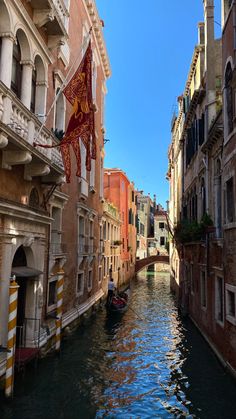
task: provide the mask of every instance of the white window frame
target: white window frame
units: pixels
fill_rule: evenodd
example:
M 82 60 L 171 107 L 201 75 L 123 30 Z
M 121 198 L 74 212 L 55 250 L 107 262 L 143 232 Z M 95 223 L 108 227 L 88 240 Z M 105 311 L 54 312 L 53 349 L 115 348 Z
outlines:
M 225 287 L 226 299 L 225 297 L 226 305 L 226 320 L 233 324 L 234 325 L 236 325 L 236 286 L 230 284 L 226 284 Z M 230 310 L 229 297 L 229 292 L 235 293 L 234 294 L 234 300 L 235 310 L 235 314 L 233 317 L 231 314 L 229 308 Z
M 224 326 L 224 279 L 222 275 L 216 274 L 215 277 L 215 318 L 216 322 L 222 326 Z M 222 281 L 222 304 L 223 320 L 221 320 L 218 318 L 219 308 L 219 301 L 218 284 L 218 280 L 221 279 Z
M 57 306 L 57 295 L 56 297 L 57 291 L 57 284 L 58 278 L 56 277 L 52 277 L 54 278 L 49 279 L 47 287 L 47 312 L 50 312 L 55 310 Z M 49 292 L 50 284 L 52 283 L 54 282 L 56 283 L 55 294 L 55 298 L 56 302 L 53 304 L 49 306 Z
M 226 227 L 235 225 L 236 223 L 236 213 L 235 215 L 236 209 L 236 204 L 234 207 L 234 217 L 233 221 L 229 221 L 228 219 L 228 215 L 227 196 L 227 183 L 232 177 L 233 181 L 233 185 L 235 190 L 235 173 L 233 169 L 224 179 L 224 222 Z M 235 197 L 234 198 L 235 200 Z

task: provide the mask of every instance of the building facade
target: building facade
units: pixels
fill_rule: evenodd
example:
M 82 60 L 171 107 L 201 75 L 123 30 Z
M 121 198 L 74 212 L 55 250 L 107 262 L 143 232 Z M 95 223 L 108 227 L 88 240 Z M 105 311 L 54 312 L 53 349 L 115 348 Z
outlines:
M 199 42 L 195 49 L 184 93 L 179 99 L 179 110 L 172 122 L 172 141 L 169 151 L 169 164 L 168 175 L 170 182 L 169 228 L 173 238 L 170 248 L 171 268 L 171 287 L 179 295 L 179 303 L 182 311 L 189 314 L 223 363 L 232 371 L 236 369 L 235 324 L 235 285 L 234 280 L 235 258 L 234 244 L 236 238 L 234 234 L 235 208 L 235 184 L 234 180 L 235 160 L 234 156 L 236 148 L 234 134 L 234 65 L 233 42 L 234 37 L 233 18 L 235 11 L 235 2 L 222 1 L 223 11 L 223 25 L 222 40 L 214 38 L 214 0 L 204 0 L 204 23 L 199 23 Z
M 103 251 L 101 252 L 103 256 L 102 261 L 103 267 L 102 271 L 103 279 L 103 286 L 104 294 L 107 294 L 108 284 L 109 278 L 112 277 L 116 288 L 119 289 L 121 283 L 120 279 L 121 247 L 122 243 L 121 238 L 121 219 L 120 214 L 118 210 L 112 203 L 105 201 L 103 205 L 102 232 L 101 246 L 103 246 Z
M 135 257 L 133 253 L 135 249 L 134 241 L 136 241 L 135 214 L 134 206 L 135 202 L 134 194 L 132 193 L 134 190 L 133 186 L 124 172 L 120 169 L 104 169 L 104 196 L 107 201 L 113 203 L 119 210 L 121 217 L 121 243 L 120 280 L 120 284 L 126 284 L 130 281 L 134 274 Z M 132 222 L 132 224 L 129 224 L 129 215 Z M 132 211 L 132 218 L 131 214 Z
M 148 256 L 148 238 L 151 234 L 151 224 L 150 220 L 151 216 L 152 201 L 149 195 L 144 195 L 142 191 L 136 191 L 137 201 L 137 250 L 136 254 L 137 258 L 142 259 Z
M 56 54 L 55 47 L 60 49 L 60 41 L 68 36 L 68 11 L 66 6 L 59 10 L 59 2 L 50 2 L 50 13 L 55 17 L 52 25 L 46 13 L 37 2 L 26 3 L 0 0 L 0 152 L 1 156 L 0 215 L 1 222 L 0 239 L 0 270 L 1 274 L 0 289 L 0 344 L 5 348 L 7 341 L 9 293 L 10 279 L 15 276 L 19 285 L 17 310 L 16 343 L 17 347 L 21 346 L 38 347 L 47 341 L 47 334 L 44 325 L 48 264 L 49 243 L 53 219 L 50 198 L 54 200 L 55 206 L 61 211 L 69 196 L 61 192 L 60 187 L 64 178 L 64 171 L 60 153 L 57 148 L 47 149 L 37 149 L 33 146 L 35 140 L 44 144 L 56 144 L 57 139 L 48 127 L 41 124 L 47 112 L 47 96 L 49 80 L 49 69 Z M 2 353 L 0 360 L 0 375 L 5 372 L 6 354 Z M 57 185 L 59 191 L 53 196 L 52 192 Z M 57 271 L 62 268 L 58 264 Z
M 87 161 L 91 151 L 86 149 L 85 145 L 80 138 L 80 154 L 81 176 L 76 177 L 77 162 L 73 155 L 71 155 L 72 176 L 71 181 L 63 186 L 63 190 L 70 198 L 63 212 L 62 225 L 62 242 L 66 243 L 67 253 L 67 258 L 64 268 L 63 327 L 67 326 L 103 298 L 104 293 L 103 274 L 103 256 L 101 242 L 103 238 L 102 223 L 104 199 L 103 194 L 103 164 L 105 152 L 104 147 L 104 103 L 106 92 L 106 81 L 110 74 L 109 62 L 103 35 L 103 24 L 99 17 L 95 1 L 85 0 L 71 2 L 70 11 L 71 21 L 69 29 L 70 66 L 78 67 L 90 40 L 92 51 L 92 97 L 94 112 L 94 119 L 96 143 L 96 159 L 91 158 L 91 170 L 87 170 Z M 71 107 L 67 112 L 67 121 L 71 114 Z M 77 65 L 73 65 L 76 60 Z
M 9 293 L 10 280 L 14 275 L 19 286 L 18 291 L 16 339 L 16 346 L 23 348 L 47 348 L 48 343 L 55 341 L 58 311 L 58 283 L 63 277 L 64 283 L 63 297 L 60 302 L 63 311 L 59 327 L 64 328 L 103 297 L 102 250 L 100 243 L 102 232 L 103 201 L 104 117 L 104 99 L 106 92 L 106 80 L 111 73 L 102 31 L 103 25 L 93 0 L 70 1 L 22 2 L 0 0 L 0 169 L 0 273 L 0 345 L 6 347 L 7 341 Z M 46 145 L 58 145 L 65 132 L 71 113 L 71 108 L 61 91 L 78 67 L 87 46 L 91 39 L 92 52 L 93 104 L 95 115 L 95 128 L 97 157 L 91 161 L 91 171 L 86 170 L 87 151 L 80 141 L 81 177 L 75 177 L 76 162 L 72 155 L 72 181 L 65 185 L 64 169 L 59 148 L 36 148 L 34 142 Z M 0 375 L 4 374 L 6 365 L 6 353 L 0 353 Z
M 155 245 L 156 251 L 160 254 L 167 254 L 168 245 L 169 241 L 169 235 L 167 221 L 167 214 L 165 210 L 159 206 L 157 206 L 157 208 L 154 214 L 154 233 Z

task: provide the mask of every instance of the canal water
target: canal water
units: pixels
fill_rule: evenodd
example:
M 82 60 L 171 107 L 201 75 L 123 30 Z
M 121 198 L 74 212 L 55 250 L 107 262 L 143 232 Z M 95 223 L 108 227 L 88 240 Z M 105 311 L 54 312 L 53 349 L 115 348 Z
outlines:
M 171 418 L 236 419 L 236 389 L 235 382 L 223 369 L 191 321 L 180 318 L 172 295 L 169 290 L 169 274 L 144 272 L 139 275 L 132 285 L 129 309 L 123 315 L 108 317 L 105 309 L 99 309 L 85 324 L 63 340 L 62 349 L 60 357 L 53 355 L 39 361 L 37 368 L 28 366 L 25 375 L 16 377 L 14 401 L 6 403 L 1 394 L 0 405 L 0 419 L 67 419 L 118 418 L 122 419 Z

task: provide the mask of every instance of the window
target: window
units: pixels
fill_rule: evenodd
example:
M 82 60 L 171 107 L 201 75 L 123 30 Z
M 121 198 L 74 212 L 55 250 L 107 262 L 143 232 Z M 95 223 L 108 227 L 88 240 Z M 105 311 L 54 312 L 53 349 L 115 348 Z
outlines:
M 39 194 L 36 188 L 32 188 L 31 193 L 30 191 L 29 202 L 29 206 L 35 208 L 39 208 L 40 203 Z
M 104 222 L 103 225 L 103 239 L 106 240 L 107 239 L 106 232 L 106 222 Z
M 206 273 L 205 271 L 201 271 L 201 304 L 202 308 L 206 309 L 207 305 L 207 286 L 206 277 Z
M 201 206 L 202 214 L 201 213 L 202 217 L 206 212 L 206 195 L 205 182 L 204 178 L 202 178 L 201 183 L 201 194 L 202 208 Z
M 16 42 L 13 47 L 13 52 L 12 69 L 11 84 L 11 88 L 13 91 L 17 96 L 19 99 L 21 96 L 21 83 L 22 69 L 22 65 L 20 64 L 21 60 L 21 52 L 18 40 L 17 38 Z
M 214 185 L 214 209 L 215 215 L 216 237 L 219 237 L 218 238 L 222 236 L 222 188 L 221 167 L 221 161 L 218 157 L 215 161 Z
M 164 222 L 159 222 L 159 228 L 162 229 L 164 228 Z
M 223 321 L 223 285 L 224 285 L 222 277 L 217 276 L 216 278 L 215 285 L 215 318 L 218 322 L 222 323 Z
M 33 69 L 32 71 L 32 75 L 31 90 L 31 101 L 30 108 L 31 112 L 35 113 L 35 106 L 36 90 L 36 70 Z
M 110 224 L 108 221 L 108 226 L 107 239 L 110 240 Z
M 104 257 L 103 262 L 103 276 L 106 277 L 106 257 Z
M 91 290 L 92 286 L 92 270 L 89 270 L 88 275 L 88 285 L 87 283 L 88 290 Z
M 109 272 L 109 259 L 111 258 L 107 257 L 107 268 L 106 273 L 108 276 Z
M 235 219 L 235 212 L 234 193 L 234 186 L 233 177 L 231 177 L 226 183 L 226 223 L 230 223 L 234 221 Z
M 128 219 L 129 217 L 129 224 L 132 225 L 133 217 L 132 209 L 130 207 L 129 212 L 128 217 L 129 215 Z
M 56 99 L 55 112 L 55 131 L 57 131 L 59 133 L 64 133 L 65 127 L 65 100 L 62 92 L 60 92 L 60 88 L 58 87 L 56 91 L 57 101 Z
M 99 284 L 102 280 L 102 268 L 103 267 L 99 266 L 98 272 L 98 276 Z
M 79 229 L 79 252 L 83 252 L 84 251 L 85 241 L 85 221 L 83 216 L 79 216 L 79 220 L 78 222 L 79 226 L 78 231 Z
M 84 290 L 84 274 L 83 272 L 79 272 L 77 278 L 77 293 L 80 295 L 82 295 Z
M 52 309 L 56 308 L 57 298 L 56 292 L 57 288 L 57 280 L 52 280 L 54 281 L 49 282 L 48 287 L 48 306 L 51 310 Z
M 165 238 L 166 237 L 162 236 L 160 238 L 160 245 L 163 246 L 165 245 Z
M 103 159 L 101 156 L 100 163 L 100 189 L 99 193 L 100 195 L 100 199 L 103 199 L 103 193 L 104 187 L 103 183 L 104 175 L 103 163 Z
M 232 84 L 231 86 L 232 81 L 232 77 L 233 75 L 231 65 L 232 64 L 228 63 L 226 68 L 225 79 L 225 89 L 226 109 L 226 122 L 227 133 L 228 135 L 232 132 L 233 128 L 233 99 Z
M 231 284 L 226 284 L 226 319 L 231 323 L 235 325 L 236 325 L 236 301 L 235 303 L 236 295 L 236 286 L 230 285 Z
M 90 179 L 90 191 L 95 192 L 95 160 L 93 159 L 91 159 L 91 164 Z

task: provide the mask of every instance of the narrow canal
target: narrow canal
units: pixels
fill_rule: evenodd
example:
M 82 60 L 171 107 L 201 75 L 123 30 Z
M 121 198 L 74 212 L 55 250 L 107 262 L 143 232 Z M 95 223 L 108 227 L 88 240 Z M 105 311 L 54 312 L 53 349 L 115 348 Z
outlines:
M 101 309 L 87 321 L 85 325 L 64 339 L 60 358 L 53 355 L 39 361 L 38 368 L 28 367 L 24 377 L 18 376 L 16 380 L 14 401 L 6 404 L 1 397 L 0 419 L 69 419 L 114 418 L 128 419 L 133 418 L 171 418 L 236 419 L 236 389 L 235 382 L 223 369 L 196 329 L 189 320 L 183 321 L 179 316 L 172 296 L 169 291 L 169 274 L 142 273 L 134 282 L 128 311 L 119 317 L 108 318 L 105 310 Z

